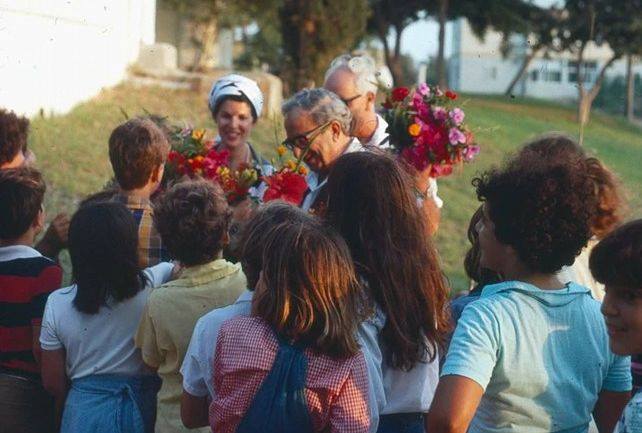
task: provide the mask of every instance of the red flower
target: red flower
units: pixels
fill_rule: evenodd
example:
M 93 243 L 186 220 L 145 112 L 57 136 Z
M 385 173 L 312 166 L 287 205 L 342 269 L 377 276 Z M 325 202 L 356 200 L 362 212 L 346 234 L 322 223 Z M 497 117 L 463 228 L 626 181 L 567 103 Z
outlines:
M 263 199 L 264 202 L 280 199 L 296 205 L 300 204 L 308 187 L 306 180 L 303 176 L 286 169 L 285 169 L 263 178 L 268 187 L 264 194 Z
M 391 109 L 394 107 L 389 99 L 386 99 L 382 106 L 385 109 Z
M 458 95 L 454 92 L 449 90 L 445 92 L 445 96 L 450 99 L 453 100 L 457 99 Z
M 395 101 L 403 101 L 409 94 L 409 89 L 405 87 L 396 87 L 392 92 L 392 100 Z

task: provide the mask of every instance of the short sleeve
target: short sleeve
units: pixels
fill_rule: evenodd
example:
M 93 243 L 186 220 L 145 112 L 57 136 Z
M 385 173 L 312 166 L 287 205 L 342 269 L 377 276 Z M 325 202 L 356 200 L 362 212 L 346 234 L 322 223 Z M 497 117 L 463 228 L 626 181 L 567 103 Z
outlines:
M 52 297 L 50 297 L 47 302 L 45 308 L 41 328 L 40 338 L 39 338 L 42 349 L 50 351 L 57 350 L 63 348 L 63 345 L 58 335 L 57 330 L 55 316 L 55 309 L 52 301 Z
M 617 392 L 626 392 L 631 390 L 632 388 L 631 361 L 629 356 L 620 356 L 612 354 L 612 361 L 602 385 L 602 390 Z
M 438 193 L 438 189 L 437 180 L 433 178 L 429 178 L 429 186 L 427 192 L 427 196 L 428 196 L 432 197 L 437 207 L 437 208 L 441 209 L 443 206 L 443 200 L 439 197 Z
M 183 361 L 180 371 L 183 377 L 183 389 L 191 395 L 198 397 L 204 397 L 208 395 L 208 391 L 207 382 L 212 380 L 206 367 L 208 361 L 204 356 L 203 346 L 205 346 L 203 341 L 202 322 L 199 320 L 196 325 Z
M 143 312 L 135 338 L 135 345 L 140 348 L 142 357 L 145 364 L 151 367 L 157 368 L 160 366 L 162 359 L 157 343 L 156 331 L 150 310 L 152 302 L 151 296 Z
M 357 356 L 349 375 L 334 401 L 330 410 L 330 432 L 368 433 L 370 427 L 370 415 L 368 397 L 368 380 L 365 362 L 363 355 L 361 353 Z
M 170 280 L 174 266 L 172 263 L 166 262 L 162 262 L 156 265 L 146 268 L 143 272 L 148 281 L 148 286 L 154 288 L 158 287 Z
M 497 361 L 497 356 L 499 348 L 499 336 L 498 321 L 494 314 L 478 301 L 467 306 L 461 316 L 451 342 L 441 376 L 456 375 L 466 377 L 477 382 L 484 390 L 488 384 Z

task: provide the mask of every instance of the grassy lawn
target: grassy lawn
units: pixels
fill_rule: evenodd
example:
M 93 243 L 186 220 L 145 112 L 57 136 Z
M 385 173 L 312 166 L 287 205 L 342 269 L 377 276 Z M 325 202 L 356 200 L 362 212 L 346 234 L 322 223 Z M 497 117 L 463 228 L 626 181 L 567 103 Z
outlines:
M 214 128 L 206 103 L 207 93 L 150 88 L 138 88 L 122 85 L 104 91 L 94 99 L 79 105 L 66 115 L 47 118 L 32 118 L 30 143 L 49 184 L 47 208 L 50 217 L 62 209 L 72 213 L 80 197 L 100 189 L 112 175 L 107 155 L 107 142 L 111 130 L 125 119 L 125 112 L 128 116 L 143 115 L 145 111 L 168 116 L 172 123 L 188 122 L 199 127 Z M 454 175 L 439 182 L 440 195 L 445 201 L 437 243 L 446 272 L 455 291 L 467 288 L 467 283 L 461 263 L 467 247 L 466 234 L 468 220 L 478 205 L 470 181 L 477 173 L 501 161 L 522 143 L 540 133 L 550 131 L 562 131 L 578 135 L 573 110 L 562 106 L 530 100 L 523 101 L 500 97 L 471 97 L 463 97 L 468 123 L 475 127 L 477 136 L 483 148 L 475 164 L 467 166 Z M 632 217 L 642 217 L 642 197 L 638 194 L 642 181 L 642 130 L 616 118 L 595 114 L 586 131 L 585 145 L 589 151 L 599 157 L 620 176 L 628 192 Z M 262 119 L 252 133 L 252 143 L 269 155 L 273 153 L 277 136 L 284 138 L 279 122 Z

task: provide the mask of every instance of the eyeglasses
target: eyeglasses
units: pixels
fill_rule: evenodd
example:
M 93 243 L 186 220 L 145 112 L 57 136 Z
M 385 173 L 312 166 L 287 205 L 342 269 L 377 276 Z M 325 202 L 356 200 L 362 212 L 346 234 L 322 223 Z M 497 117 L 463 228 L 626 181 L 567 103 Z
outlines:
M 332 124 L 332 121 L 329 121 L 303 134 L 298 135 L 283 141 L 282 144 L 284 146 L 292 152 L 295 148 L 302 150 L 307 150 L 312 143 L 328 126 Z
M 362 96 L 362 94 L 358 94 L 354 96 L 349 98 L 343 99 L 341 98 L 342 101 L 347 105 L 348 105 L 353 101 Z

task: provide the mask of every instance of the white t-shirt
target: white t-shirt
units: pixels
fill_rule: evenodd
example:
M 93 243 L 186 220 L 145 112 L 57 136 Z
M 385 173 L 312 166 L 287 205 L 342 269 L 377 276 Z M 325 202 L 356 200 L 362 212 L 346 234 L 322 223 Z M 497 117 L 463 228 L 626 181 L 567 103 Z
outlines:
M 134 338 L 145 304 L 153 287 L 159 286 L 170 279 L 173 267 L 172 263 L 162 263 L 143 270 L 149 284 L 133 297 L 121 302 L 101 307 L 97 314 L 88 314 L 80 312 L 72 304 L 78 287 L 74 285 L 54 291 L 48 298 L 42 323 L 40 342 L 43 350 L 56 350 L 64 348 L 66 352 L 66 373 L 71 380 L 97 374 L 139 375 L 149 373 L 141 358 L 140 350 L 135 347 Z

